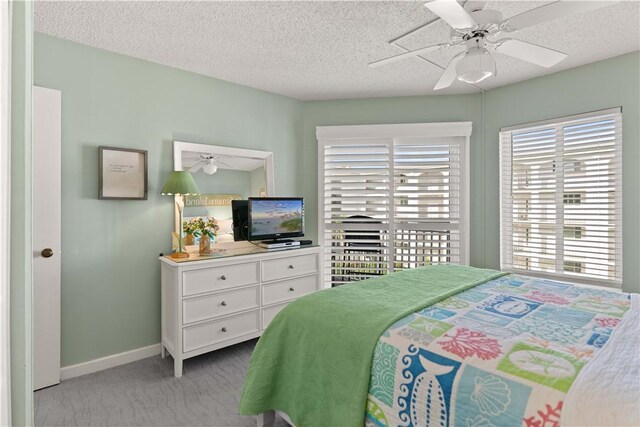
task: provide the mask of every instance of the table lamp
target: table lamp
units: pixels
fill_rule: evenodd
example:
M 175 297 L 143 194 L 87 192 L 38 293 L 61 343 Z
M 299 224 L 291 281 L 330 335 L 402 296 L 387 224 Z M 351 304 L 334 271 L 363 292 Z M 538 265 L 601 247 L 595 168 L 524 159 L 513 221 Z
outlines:
M 194 195 L 199 194 L 199 190 L 190 172 L 186 171 L 173 171 L 169 176 L 161 192 L 162 195 L 174 195 L 175 203 L 179 213 L 179 222 L 178 251 L 171 254 L 171 258 L 188 258 L 189 256 L 187 252 L 183 251 L 182 235 L 183 219 L 184 195 Z

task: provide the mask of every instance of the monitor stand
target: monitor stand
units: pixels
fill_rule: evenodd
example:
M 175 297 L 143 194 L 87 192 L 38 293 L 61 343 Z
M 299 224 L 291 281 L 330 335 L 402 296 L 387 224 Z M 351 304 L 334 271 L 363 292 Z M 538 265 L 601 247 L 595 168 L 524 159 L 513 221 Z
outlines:
M 261 247 L 268 249 L 276 249 L 300 246 L 300 242 L 295 240 L 287 239 L 278 239 L 276 240 L 271 240 L 263 241 L 258 244 Z

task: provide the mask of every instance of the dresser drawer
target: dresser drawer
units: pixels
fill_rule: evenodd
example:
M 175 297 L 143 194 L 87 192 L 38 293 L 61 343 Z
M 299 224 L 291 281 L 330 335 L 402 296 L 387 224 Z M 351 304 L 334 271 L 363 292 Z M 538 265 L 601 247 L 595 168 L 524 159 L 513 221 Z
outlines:
M 285 303 L 274 306 L 269 307 L 262 310 L 262 329 L 266 329 L 266 328 L 279 312 L 283 310 L 289 303 Z
M 313 273 L 318 271 L 318 257 L 314 254 L 297 256 L 272 260 L 262 261 L 262 267 L 263 281 L 269 281 L 283 279 L 296 276 Z
M 251 262 L 253 263 L 240 264 L 187 271 L 183 273 L 183 296 L 188 296 L 233 287 L 258 283 L 258 262 Z
M 253 308 L 258 308 L 260 305 L 260 288 L 257 286 L 253 286 L 225 292 L 195 297 L 183 300 L 183 323 L 186 324 L 214 317 L 233 313 Z
M 187 352 L 218 343 L 260 331 L 260 311 L 256 310 L 251 312 L 241 314 L 209 322 L 183 328 L 183 351 Z
M 282 281 L 263 285 L 263 305 L 267 305 L 284 301 L 291 300 L 315 291 L 317 289 L 318 281 L 318 275 L 312 275 L 299 278 Z

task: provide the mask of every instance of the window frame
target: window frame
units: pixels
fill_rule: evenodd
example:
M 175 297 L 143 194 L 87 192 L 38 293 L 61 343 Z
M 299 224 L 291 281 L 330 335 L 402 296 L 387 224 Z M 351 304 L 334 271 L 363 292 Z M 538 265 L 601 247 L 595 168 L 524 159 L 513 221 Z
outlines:
M 572 283 L 609 287 L 617 289 L 621 289 L 623 281 L 623 234 L 621 229 L 623 225 L 622 210 L 623 205 L 622 196 L 622 154 L 623 140 L 622 107 L 612 108 L 517 125 L 501 128 L 499 134 L 499 192 L 500 244 L 500 269 L 506 271 L 536 277 L 552 279 Z M 505 227 L 508 220 L 505 216 L 505 193 L 513 189 L 512 156 L 512 143 L 508 143 L 510 151 L 505 150 L 503 139 L 503 134 L 525 131 L 531 132 L 548 127 L 563 128 L 591 118 L 595 119 L 605 116 L 611 116 L 620 120 L 620 124 L 617 128 L 616 143 L 614 150 L 614 160 L 616 164 L 614 185 L 616 189 L 614 213 L 618 212 L 614 219 L 615 228 L 614 247 L 620 253 L 615 258 L 614 268 L 619 271 L 619 276 L 613 279 L 605 279 L 589 277 L 581 277 L 564 274 L 564 262 L 583 262 L 563 258 L 562 262 L 563 268 L 561 272 L 545 272 L 514 268 L 504 265 L 507 255 L 505 245 L 506 240 Z M 573 192 L 566 193 L 562 191 L 562 182 L 556 184 L 556 196 L 564 207 L 572 202 L 567 203 L 566 195 Z M 511 189 L 505 189 L 506 181 L 505 173 L 511 173 L 510 181 Z M 558 244 L 556 239 L 557 250 L 563 250 L 563 243 Z M 515 246 L 512 233 L 511 240 L 511 247 Z M 562 236 L 567 225 L 562 224 Z M 509 164 L 504 163 L 509 155 Z M 565 173 L 559 178 L 564 181 Z M 558 151 L 555 151 L 556 159 L 559 155 Z M 513 249 L 510 256 L 513 260 Z M 578 227 L 574 223 L 570 227 Z M 509 170 L 505 171 L 507 165 Z M 567 238 L 563 237 L 563 241 Z

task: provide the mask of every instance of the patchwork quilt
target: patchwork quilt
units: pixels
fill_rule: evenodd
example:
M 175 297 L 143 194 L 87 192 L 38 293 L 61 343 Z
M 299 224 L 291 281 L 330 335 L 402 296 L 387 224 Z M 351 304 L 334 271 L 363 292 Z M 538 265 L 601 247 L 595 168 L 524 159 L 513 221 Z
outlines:
M 515 275 L 509 275 L 490 281 L 405 317 L 390 327 L 381 337 L 375 349 L 367 403 L 366 422 L 367 426 L 451 426 L 474 427 L 509 426 L 546 427 L 559 425 L 565 395 L 582 369 L 606 343 L 632 303 L 628 294 Z

